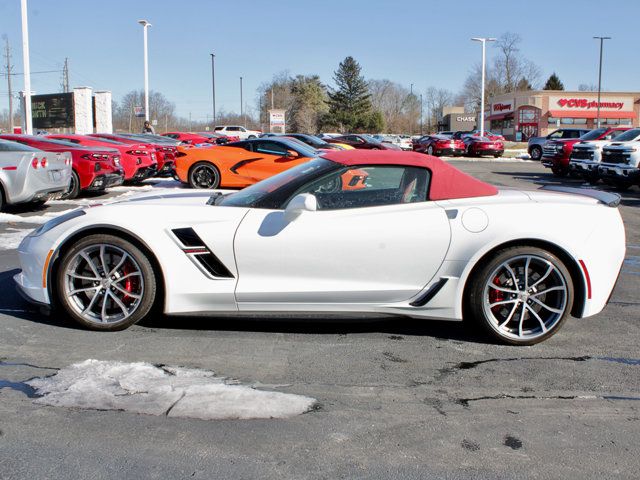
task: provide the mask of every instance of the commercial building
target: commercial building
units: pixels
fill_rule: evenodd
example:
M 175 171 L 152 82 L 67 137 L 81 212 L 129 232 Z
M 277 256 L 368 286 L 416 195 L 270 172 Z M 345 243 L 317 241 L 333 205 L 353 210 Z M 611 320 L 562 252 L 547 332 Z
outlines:
M 545 136 L 560 127 L 595 128 L 598 108 L 598 92 L 586 92 L 543 90 L 515 92 L 501 95 L 489 99 L 490 107 L 485 118 L 485 129 L 502 135 L 509 140 L 524 141 L 533 136 Z M 640 92 L 602 92 L 600 102 L 600 126 L 639 126 L 640 102 Z
M 477 118 L 475 114 L 465 113 L 465 110 L 463 106 L 453 106 L 451 107 L 444 107 L 438 119 L 438 131 L 468 131 L 473 130 L 476 126 L 476 122 Z

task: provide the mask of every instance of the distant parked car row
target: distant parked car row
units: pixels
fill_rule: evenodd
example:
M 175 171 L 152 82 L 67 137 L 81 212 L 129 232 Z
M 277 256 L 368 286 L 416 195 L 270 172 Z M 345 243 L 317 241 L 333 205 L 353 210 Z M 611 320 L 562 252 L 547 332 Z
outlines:
M 0 178 L 0 205 L 27 202 L 45 202 L 53 193 L 63 199 L 72 199 L 84 191 L 103 191 L 126 181 L 135 184 L 154 176 L 167 176 L 173 173 L 178 141 L 163 136 L 143 134 L 102 134 L 80 135 L 71 134 L 35 135 L 1 134 L 2 146 L 0 153 L 3 158 L 2 174 Z M 26 176 L 22 166 L 26 162 L 32 162 L 30 174 Z M 60 159 L 64 159 L 69 168 L 60 168 Z M 51 181 L 45 185 L 43 170 Z M 20 195 L 16 195 L 17 185 L 22 189 Z
M 471 156 L 492 156 L 496 158 L 501 157 L 504 153 L 504 144 L 502 140 L 494 139 L 487 137 L 476 136 L 471 134 L 462 136 L 460 140 L 453 137 L 440 134 L 435 135 L 425 135 L 413 141 L 413 149 L 414 151 L 437 156 L 460 156 L 464 155 Z

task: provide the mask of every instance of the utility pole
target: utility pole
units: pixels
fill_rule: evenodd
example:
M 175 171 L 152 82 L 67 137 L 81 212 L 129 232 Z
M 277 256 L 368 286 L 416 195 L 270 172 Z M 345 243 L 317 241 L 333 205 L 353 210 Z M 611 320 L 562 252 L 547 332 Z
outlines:
M 212 77 L 212 92 L 213 98 L 212 102 L 213 112 L 213 128 L 215 128 L 216 124 L 216 104 L 215 81 L 215 69 L 214 64 L 215 54 L 211 53 L 211 57 Z
M 243 78 L 244 77 L 240 76 L 240 105 L 241 109 L 240 110 L 240 114 L 244 124 L 244 125 L 246 129 L 246 121 L 244 117 L 243 102 Z
M 423 96 L 421 92 L 420 97 L 420 134 L 422 137 L 423 133 Z
M 600 114 L 601 92 L 602 65 L 603 53 L 603 44 L 604 40 L 611 39 L 611 37 L 599 36 L 594 36 L 593 39 L 599 39 L 600 41 L 599 67 L 598 86 L 597 112 L 596 128 L 600 128 Z
M 23 132 L 30 136 L 33 132 L 32 108 L 31 101 L 31 84 L 30 65 L 29 44 L 28 23 L 27 0 L 21 0 L 22 41 L 23 59 L 24 86 L 23 87 L 24 91 L 23 95 L 24 107 L 24 122 L 25 128 Z
M 11 57 L 11 53 L 8 38 L 5 38 L 6 45 L 5 46 L 6 69 L 7 79 L 8 94 L 9 102 L 9 126 L 10 128 L 9 133 L 13 133 L 14 124 L 13 121 L 13 97 L 11 81 L 12 72 Z
M 65 58 L 63 69 L 62 78 L 62 90 L 64 93 L 68 93 L 70 91 L 69 86 L 69 77 L 68 62 L 68 58 Z

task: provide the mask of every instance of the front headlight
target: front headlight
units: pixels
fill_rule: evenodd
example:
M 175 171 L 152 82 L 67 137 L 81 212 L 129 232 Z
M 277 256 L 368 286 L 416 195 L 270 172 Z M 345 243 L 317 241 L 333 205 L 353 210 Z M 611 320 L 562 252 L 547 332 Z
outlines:
M 45 223 L 36 229 L 27 236 L 31 237 L 35 237 L 39 236 L 68 221 L 78 217 L 87 214 L 83 209 L 77 209 L 72 211 L 54 218 Z

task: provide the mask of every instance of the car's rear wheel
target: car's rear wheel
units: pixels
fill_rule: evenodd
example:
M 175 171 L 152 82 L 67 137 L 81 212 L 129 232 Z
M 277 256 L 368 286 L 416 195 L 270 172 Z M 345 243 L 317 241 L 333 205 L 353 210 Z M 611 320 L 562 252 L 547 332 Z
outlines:
M 63 199 L 73 199 L 77 197 L 80 192 L 80 182 L 79 177 L 75 170 L 72 170 L 71 174 L 71 178 L 69 187 L 66 192 L 63 193 L 60 198 Z
M 533 146 L 530 151 L 530 155 L 532 160 L 540 160 L 542 156 L 542 151 L 541 147 L 535 146 Z
M 551 169 L 553 174 L 558 177 L 565 177 L 567 176 L 569 172 L 568 168 L 567 168 L 560 166 L 553 166 Z
M 56 287 L 59 303 L 70 317 L 83 326 L 94 330 L 111 331 L 124 329 L 134 324 L 146 316 L 154 304 L 156 293 L 156 278 L 151 264 L 145 253 L 130 242 L 111 235 L 98 234 L 89 236 L 78 241 L 64 254 L 57 272 Z
M 192 188 L 203 189 L 214 189 L 219 187 L 220 183 L 220 174 L 218 169 L 212 164 L 210 162 L 202 161 L 193 165 L 189 171 L 189 177 L 188 175 L 189 184 Z
M 470 314 L 474 322 L 495 339 L 505 343 L 516 345 L 532 345 L 543 341 L 556 333 L 569 315 L 573 302 L 573 283 L 568 269 L 560 259 L 548 251 L 535 247 L 512 247 L 496 252 L 470 279 L 465 315 Z

